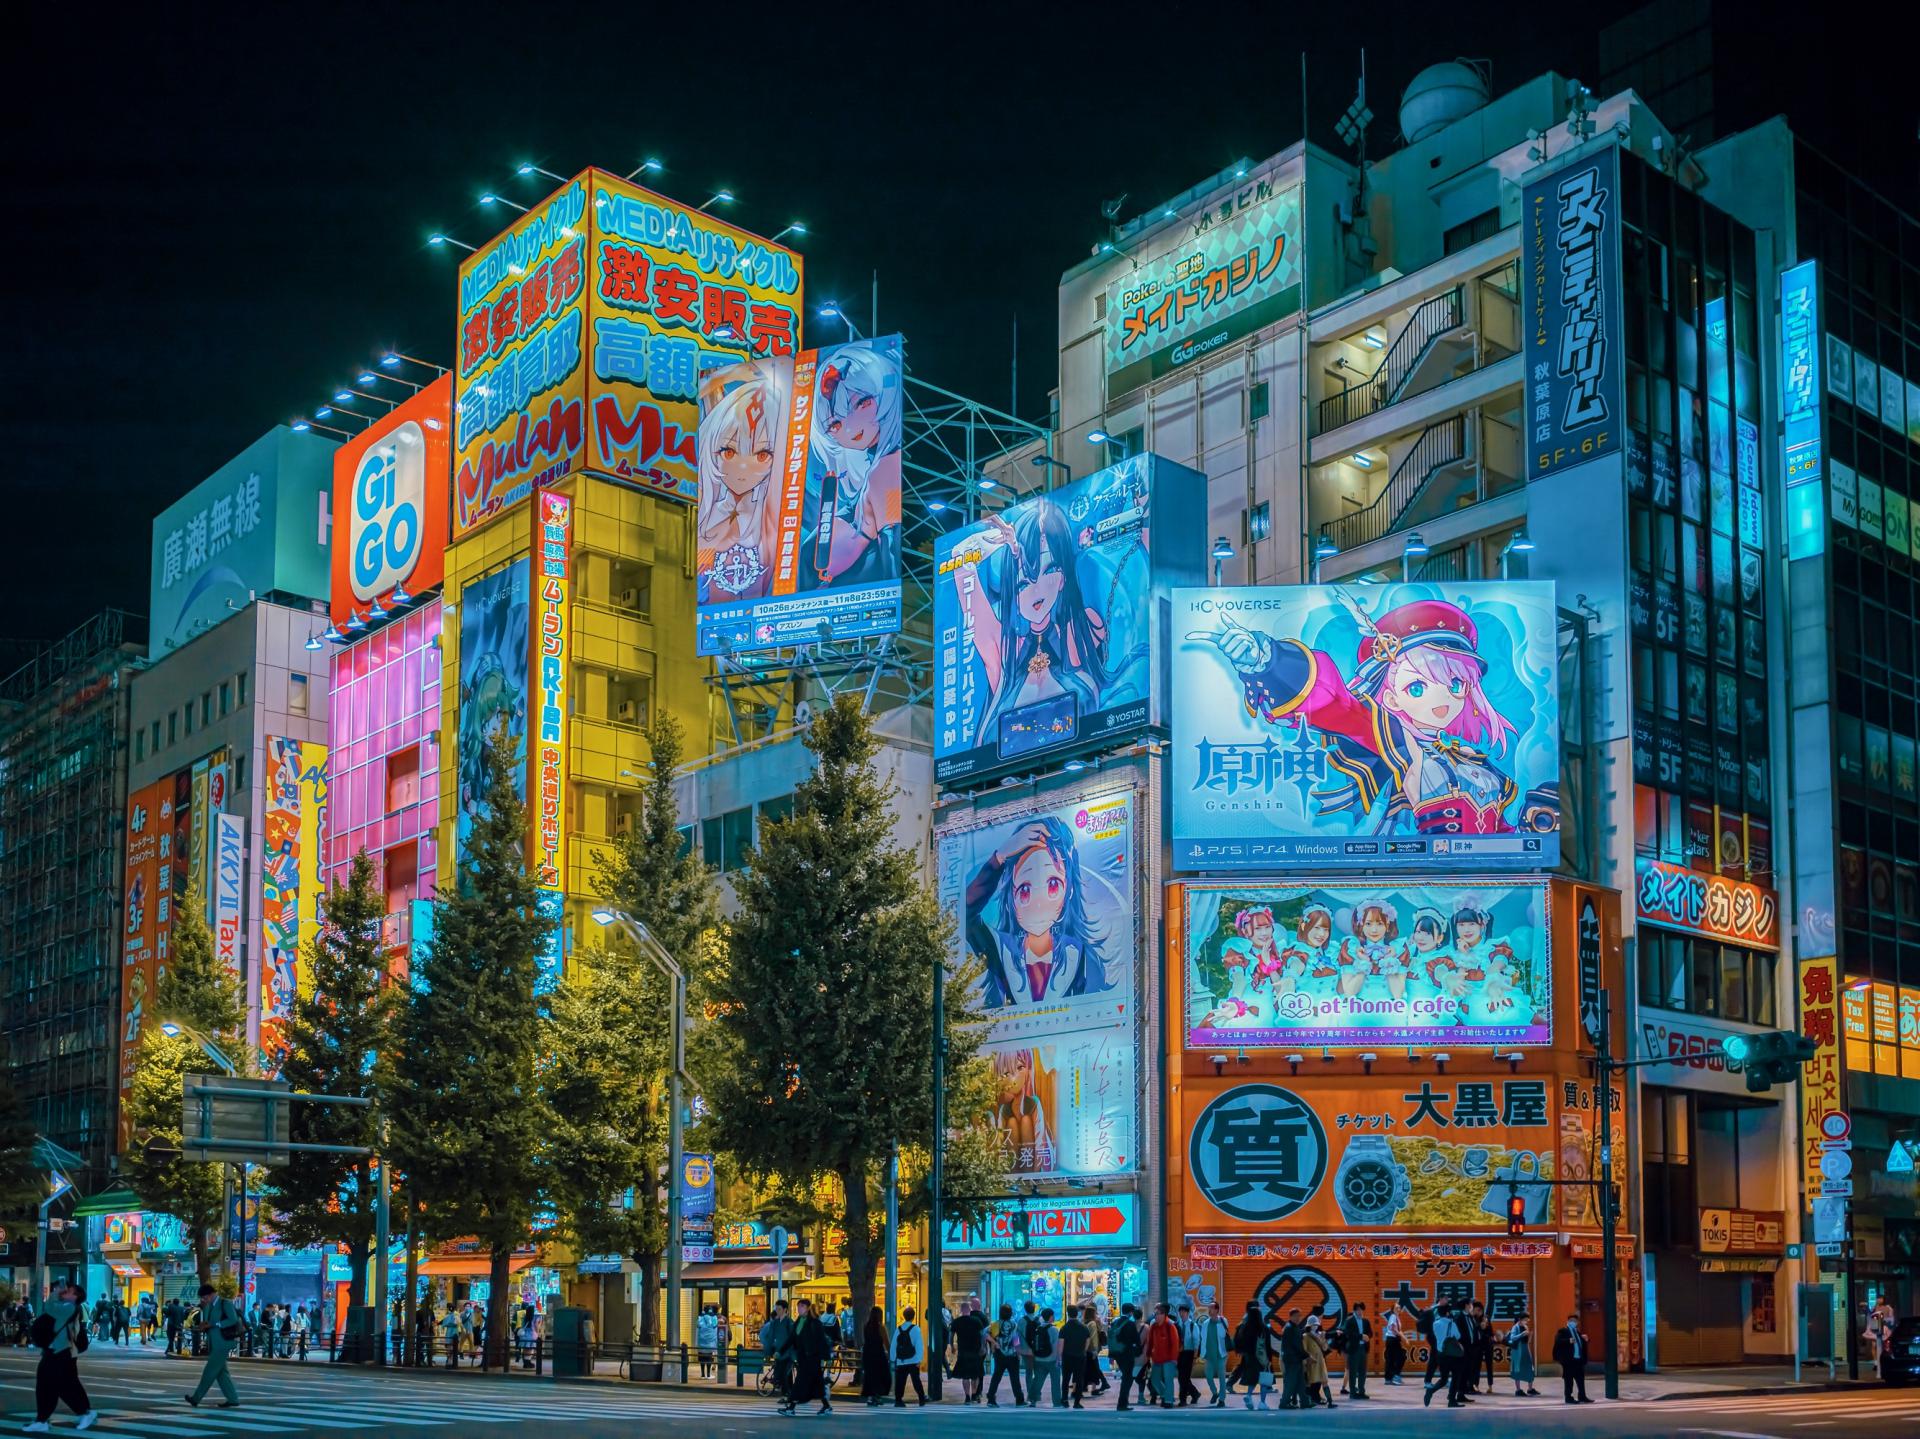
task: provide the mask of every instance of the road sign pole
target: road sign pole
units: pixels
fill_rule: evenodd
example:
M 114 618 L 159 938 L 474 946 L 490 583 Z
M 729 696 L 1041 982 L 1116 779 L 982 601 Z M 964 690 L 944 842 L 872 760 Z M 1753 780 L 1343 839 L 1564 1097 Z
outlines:
M 1859 1337 L 1857 1319 L 1858 1305 L 1856 1284 L 1854 1211 L 1852 1198 L 1843 1199 L 1845 1221 L 1844 1244 L 1846 1291 L 1845 1302 L 1848 1368 L 1850 1380 L 1859 1381 Z
M 1600 1170 L 1600 1199 L 1603 1258 L 1603 1336 L 1605 1363 L 1604 1393 L 1611 1400 L 1619 1399 L 1618 1329 L 1618 1262 L 1614 1196 L 1611 1073 L 1610 993 L 1603 987 L 1597 997 L 1599 1019 L 1597 1036 L 1596 1103 L 1601 1125 Z

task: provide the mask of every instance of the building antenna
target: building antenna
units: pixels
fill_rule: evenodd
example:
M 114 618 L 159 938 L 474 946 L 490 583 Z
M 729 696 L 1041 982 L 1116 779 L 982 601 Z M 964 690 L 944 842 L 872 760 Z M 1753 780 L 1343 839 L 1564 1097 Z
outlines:
M 877 268 L 872 272 L 871 291 L 870 320 L 869 335 L 878 335 L 879 331 L 878 322 L 878 281 Z

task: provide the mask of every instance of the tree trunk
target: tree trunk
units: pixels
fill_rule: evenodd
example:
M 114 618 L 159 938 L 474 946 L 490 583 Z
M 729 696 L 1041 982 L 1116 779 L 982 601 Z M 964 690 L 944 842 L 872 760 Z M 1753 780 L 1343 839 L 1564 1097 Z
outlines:
M 642 1296 L 641 1317 L 638 1342 L 644 1345 L 653 1345 L 661 1331 L 660 1312 L 663 1287 L 659 1273 L 664 1251 L 650 1251 L 640 1250 L 634 1256 L 642 1271 Z
M 485 1345 L 486 1365 L 504 1371 L 508 1365 L 510 1313 L 508 1287 L 513 1246 L 495 1244 L 490 1253 L 489 1290 L 487 1305 L 487 1328 Z
M 870 1226 L 870 1210 L 865 1164 L 856 1162 L 840 1174 L 845 1199 L 843 1224 L 849 1270 L 849 1291 L 857 1320 L 864 1326 L 864 1318 L 873 1305 L 874 1283 L 873 1247 Z

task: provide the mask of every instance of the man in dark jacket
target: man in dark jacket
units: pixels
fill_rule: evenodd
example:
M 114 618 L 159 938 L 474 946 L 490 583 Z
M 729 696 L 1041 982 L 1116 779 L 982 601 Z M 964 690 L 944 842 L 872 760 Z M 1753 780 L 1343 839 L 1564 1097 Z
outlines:
M 1469 1308 L 1479 1340 L 1472 1376 L 1476 1384 L 1480 1370 L 1485 1369 L 1486 1389 L 1489 1394 L 1496 1392 L 1495 1369 L 1495 1338 L 1482 1303 L 1476 1299 Z
M 1369 1399 L 1366 1389 L 1367 1365 L 1372 1330 L 1365 1312 L 1365 1302 L 1356 1302 L 1349 1311 L 1341 1328 L 1342 1338 L 1341 1350 L 1345 1363 L 1347 1393 L 1354 1399 Z
M 1269 1368 L 1269 1328 L 1256 1303 L 1249 1300 L 1244 1316 L 1234 1334 L 1236 1361 L 1235 1373 L 1231 1378 L 1238 1380 L 1246 1390 L 1244 1401 L 1246 1409 L 1254 1408 L 1254 1394 L 1259 1393 L 1261 1408 L 1266 1407 L 1266 1397 L 1262 1389 L 1261 1377 Z
M 1477 1375 L 1477 1361 L 1482 1331 L 1474 1319 L 1469 1304 L 1461 1303 L 1456 1305 L 1452 1316 L 1457 1327 L 1461 1352 L 1450 1368 L 1449 1404 L 1471 1403 Z
M 823 1321 L 812 1313 L 810 1301 L 803 1298 L 798 1301 L 792 1346 L 795 1361 L 792 1390 L 783 1408 L 791 1414 L 800 1402 L 818 1399 L 820 1414 L 830 1413 L 832 1408 L 823 1371 L 839 1335 L 837 1330 L 830 1334 Z
M 1134 1307 L 1131 1303 L 1122 1305 L 1121 1314 L 1109 1333 L 1108 1346 L 1119 1380 L 1119 1398 L 1117 1409 L 1123 1412 L 1129 1408 L 1129 1393 L 1135 1381 L 1141 1345 L 1140 1330 L 1134 1316 Z
M 1289 1310 L 1280 1333 L 1280 1350 L 1282 1362 L 1282 1394 L 1279 1407 L 1283 1409 L 1308 1407 L 1305 1379 L 1305 1348 L 1302 1333 L 1302 1314 L 1298 1307 Z
M 762 1326 L 760 1338 L 764 1360 L 772 1367 L 775 1390 L 781 1397 L 780 1410 L 791 1413 L 794 1327 L 786 1300 L 782 1299 L 775 1304 L 773 1313 Z
M 1562 1367 L 1564 1403 L 1591 1403 L 1585 1388 L 1585 1370 L 1590 1349 L 1579 1323 L 1579 1317 L 1576 1313 L 1569 1315 L 1568 1322 L 1557 1331 L 1552 1350 L 1552 1357 Z M 1574 1397 L 1577 1386 L 1578 1398 Z
M 185 1308 L 177 1298 L 172 1298 L 167 1301 L 162 1312 L 166 1341 L 166 1353 L 170 1355 L 181 1352 L 184 1328 Z
M 1059 1329 L 1060 1357 L 1070 1397 L 1070 1407 L 1080 1409 L 1087 1379 L 1087 1350 L 1092 1331 L 1082 1320 L 1078 1309 L 1069 1307 L 1065 1323 Z

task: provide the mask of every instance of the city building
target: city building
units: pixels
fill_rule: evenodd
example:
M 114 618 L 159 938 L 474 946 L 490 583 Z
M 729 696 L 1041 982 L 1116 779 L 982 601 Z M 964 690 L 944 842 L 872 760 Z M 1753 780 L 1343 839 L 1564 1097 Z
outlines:
M 119 969 L 123 915 L 121 885 L 127 800 L 126 768 L 131 680 L 143 663 L 139 620 L 108 610 L 44 648 L 0 682 L 0 1050 L 37 1133 L 79 1158 L 79 1170 L 65 1175 L 74 1189 L 49 1214 L 67 1221 L 76 1198 L 107 1187 L 112 1170 L 120 1040 Z M 64 1225 L 39 1237 L 51 1273 L 87 1278 L 84 1225 Z M 12 1237 L 0 1259 L 0 1271 L 25 1289 L 34 1241 Z

